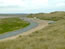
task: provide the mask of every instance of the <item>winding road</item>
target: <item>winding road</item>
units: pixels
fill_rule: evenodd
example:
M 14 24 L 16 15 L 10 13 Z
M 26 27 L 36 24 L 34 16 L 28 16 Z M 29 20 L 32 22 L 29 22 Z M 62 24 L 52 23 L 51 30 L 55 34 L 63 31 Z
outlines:
M 21 29 L 14 31 L 8 32 L 4 34 L 0 34 L 0 41 L 3 40 L 8 40 L 6 39 L 10 40 L 8 39 L 13 39 L 19 36 L 20 35 L 24 36 L 25 35 L 29 35 L 31 33 L 41 29 L 47 26 L 48 26 L 48 21 L 36 19 L 23 17 L 24 18 L 19 18 L 24 20 L 30 22 L 30 25 L 22 29 Z

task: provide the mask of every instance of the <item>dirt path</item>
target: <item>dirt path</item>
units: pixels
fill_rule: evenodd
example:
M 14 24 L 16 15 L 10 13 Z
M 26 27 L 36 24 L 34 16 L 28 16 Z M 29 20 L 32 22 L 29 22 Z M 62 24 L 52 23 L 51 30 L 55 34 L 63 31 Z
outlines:
M 11 40 L 15 39 L 21 35 L 24 36 L 24 35 L 28 35 L 36 31 L 46 27 L 47 25 L 48 27 L 48 22 L 43 20 L 35 19 L 30 18 L 31 20 L 38 23 L 38 26 L 34 28 L 30 29 L 32 30 L 27 31 L 15 36 L 10 37 L 0 40 L 1 41 L 3 41 L 6 40 L 4 41 Z

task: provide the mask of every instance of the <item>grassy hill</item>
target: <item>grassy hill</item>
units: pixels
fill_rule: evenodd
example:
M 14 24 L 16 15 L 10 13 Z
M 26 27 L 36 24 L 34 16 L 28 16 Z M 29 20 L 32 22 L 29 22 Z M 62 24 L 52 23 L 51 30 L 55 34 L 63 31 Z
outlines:
M 55 20 L 57 22 L 53 24 L 49 24 L 50 25 L 43 29 L 32 33 L 33 33 L 27 36 L 20 36 L 17 38 L 13 40 L 9 40 L 9 41 L 3 41 L 3 42 L 0 42 L 0 49 L 65 49 L 65 12 L 53 12 L 48 14 L 46 13 L 46 14 L 34 14 L 34 16 L 33 17 L 37 17 L 44 20 Z M 32 17 L 29 15 L 29 17 Z M 45 15 L 44 17 L 43 15 Z M 52 18 L 52 17 L 54 17 Z M 46 17 L 47 16 L 47 17 Z M 55 18 L 56 17 L 56 18 Z M 60 18 L 61 17 L 61 18 Z
M 36 17 L 43 20 L 51 20 L 56 21 L 61 19 L 65 19 L 65 12 L 61 11 L 55 11 L 57 12 L 45 13 L 33 14 L 28 15 L 28 17 Z

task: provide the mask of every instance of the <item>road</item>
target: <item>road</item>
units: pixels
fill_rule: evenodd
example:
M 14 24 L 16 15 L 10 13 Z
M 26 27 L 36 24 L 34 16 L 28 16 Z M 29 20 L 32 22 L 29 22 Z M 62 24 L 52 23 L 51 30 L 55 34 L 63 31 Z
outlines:
M 30 22 L 30 25 L 22 29 L 21 29 L 14 31 L 13 31 L 3 34 L 0 35 L 0 41 L 4 40 L 8 40 L 16 38 L 20 35 L 22 35 L 22 36 L 31 34 L 31 33 L 41 29 L 46 27 L 47 25 L 48 27 L 48 21 L 36 19 L 31 18 L 27 18 L 23 17 L 24 18 L 19 18 L 24 20 Z

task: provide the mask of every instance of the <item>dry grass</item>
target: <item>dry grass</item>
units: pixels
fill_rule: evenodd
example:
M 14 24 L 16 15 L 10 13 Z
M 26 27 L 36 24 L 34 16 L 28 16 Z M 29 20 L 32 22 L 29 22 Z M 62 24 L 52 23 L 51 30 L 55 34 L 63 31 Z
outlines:
M 53 12 L 51 13 L 45 13 L 33 14 L 28 15 L 28 17 L 33 17 L 31 18 L 36 17 L 43 20 L 51 20 L 56 21 L 61 19 L 65 19 L 65 12 Z
M 65 19 L 60 18 L 62 19 L 59 20 L 55 22 L 57 23 L 53 24 L 49 24 L 49 26 L 41 30 L 34 32 L 31 34 L 27 36 L 20 36 L 14 40 L 7 41 L 1 42 L 0 43 L 0 49 L 65 49 Z M 51 17 L 52 17 L 52 16 L 51 15 Z M 64 15 L 64 17 L 65 17 L 65 16 Z

